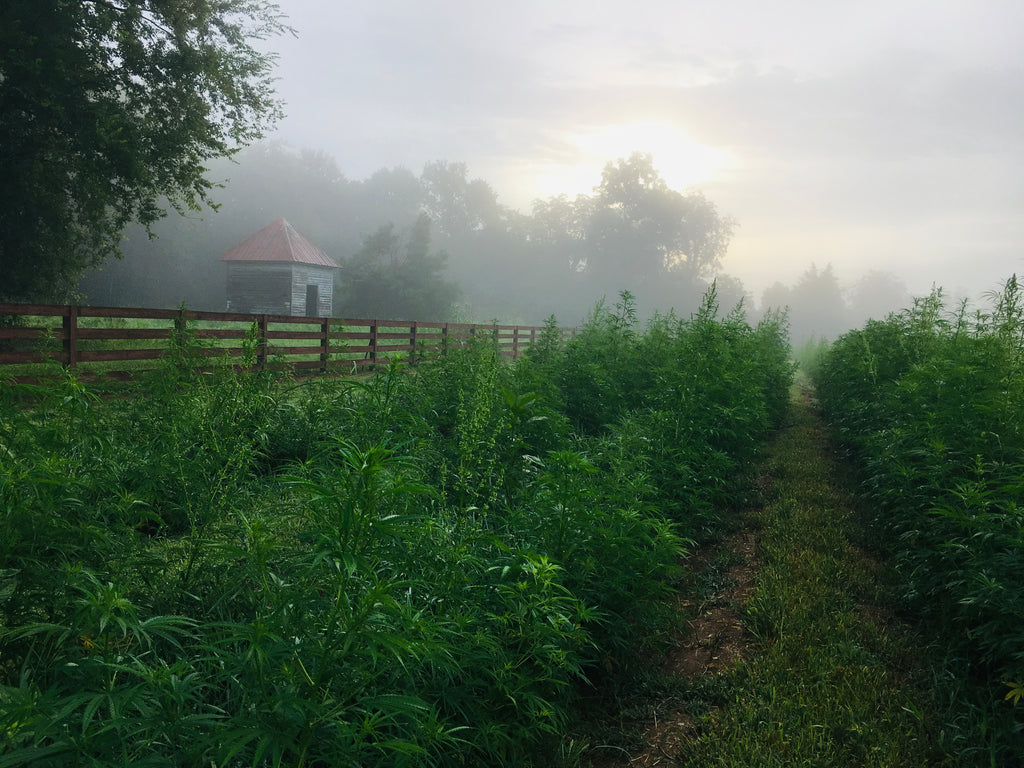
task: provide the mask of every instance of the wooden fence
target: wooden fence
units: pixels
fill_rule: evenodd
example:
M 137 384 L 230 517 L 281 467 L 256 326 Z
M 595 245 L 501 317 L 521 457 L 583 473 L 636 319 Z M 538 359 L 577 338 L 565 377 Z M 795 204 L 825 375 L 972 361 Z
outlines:
M 0 303 L 0 378 L 40 375 L 38 367 L 52 361 L 83 372 L 122 377 L 150 368 L 172 348 L 171 339 L 178 340 L 190 353 L 239 364 L 248 350 L 258 368 L 289 367 L 298 372 L 329 372 L 351 373 L 369 370 L 398 356 L 415 361 L 418 356 L 441 354 L 475 336 L 493 333 L 501 352 L 514 360 L 543 332 L 540 326 L 494 325 L 341 318 L 322 318 L 174 310 Z M 559 329 L 563 335 L 573 335 L 576 329 Z

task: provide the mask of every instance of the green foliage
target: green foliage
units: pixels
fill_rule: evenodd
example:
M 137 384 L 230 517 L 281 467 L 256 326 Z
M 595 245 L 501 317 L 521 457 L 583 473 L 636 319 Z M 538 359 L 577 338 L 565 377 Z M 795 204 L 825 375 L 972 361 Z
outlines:
M 579 434 L 595 435 L 622 416 L 636 397 L 643 381 L 636 338 L 635 302 L 630 292 L 624 291 L 614 313 L 600 301 L 565 351 L 556 376 L 558 385 L 565 395 L 567 415 Z
M 963 756 L 964 764 L 1004 764 L 1024 749 L 1022 715 L 1003 696 L 1024 673 L 1019 652 L 1024 636 L 1020 618 L 1024 595 L 1024 562 L 1020 549 L 1024 520 L 1021 513 L 1021 474 L 1024 469 L 1024 357 L 1021 343 L 1022 293 L 1015 276 L 992 299 L 992 309 L 969 316 L 964 306 L 947 313 L 940 291 L 916 302 L 910 310 L 841 337 L 825 357 L 817 376 L 819 393 L 843 445 L 860 463 L 864 490 L 877 510 L 874 521 L 890 545 L 902 579 L 905 605 L 933 625 L 949 671 L 941 690 L 953 701 L 960 718 L 950 733 L 949 749 Z
M 813 336 L 794 350 L 794 356 L 799 369 L 810 379 L 816 378 L 821 364 L 830 347 L 830 342 L 826 339 Z
M 32 0 L 9 0 L 0 11 L 0 45 L 4 54 L 0 91 L 4 119 L 0 120 L 0 178 L 0 270 L 5 275 L 0 299 L 19 301 L 61 300 L 74 294 L 81 272 L 118 253 L 120 233 L 131 220 L 148 226 L 164 214 L 165 199 L 178 210 L 199 210 L 213 185 L 205 179 L 206 163 L 256 139 L 281 113 L 270 86 L 272 57 L 255 49 L 253 42 L 285 31 L 277 7 L 263 2 L 173 3 L 139 0 L 124 2 L 39 3 Z
M 400 235 L 395 233 L 393 224 L 384 225 L 365 238 L 362 248 L 341 266 L 336 279 L 336 313 L 347 317 L 370 318 L 414 318 L 426 321 L 439 321 L 449 317 L 458 293 L 457 287 L 443 278 L 447 256 L 444 252 L 429 253 L 431 220 L 423 214 L 413 223 L 403 249 Z
M 664 318 L 640 331 L 632 298 L 625 293 L 613 312 L 599 307 L 578 339 L 562 343 L 553 320 L 537 347 L 513 365 L 504 361 L 493 335 L 483 334 L 412 370 L 397 363 L 367 380 L 293 380 L 253 370 L 202 372 L 205 351 L 183 323 L 169 344 L 163 370 L 135 396 L 100 399 L 71 374 L 49 387 L 5 389 L 0 412 L 0 722 L 0 765 L 548 765 L 587 683 L 632 674 L 645 643 L 659 631 L 655 607 L 676 578 L 689 533 L 709 524 L 770 421 L 771 386 L 788 387 L 785 342 L 777 329 L 749 328 L 738 311 L 718 320 L 713 294 L 692 321 Z M 603 409 L 595 420 L 579 409 L 581 392 Z
M 788 359 L 784 320 L 774 316 L 751 329 L 740 307 L 720 320 L 716 290 L 711 286 L 699 311 L 687 321 L 671 315 L 654 317 L 642 337 L 635 331 L 630 294 L 624 294 L 615 314 L 600 305 L 566 350 L 564 363 L 555 375 L 565 398 L 567 415 L 580 433 L 594 436 L 613 424 L 634 424 L 649 440 L 650 459 L 646 469 L 670 509 L 669 514 L 696 534 L 703 528 L 702 515 L 710 515 L 736 490 L 729 480 L 737 476 L 736 469 L 751 457 L 759 436 L 781 419 L 793 371 Z

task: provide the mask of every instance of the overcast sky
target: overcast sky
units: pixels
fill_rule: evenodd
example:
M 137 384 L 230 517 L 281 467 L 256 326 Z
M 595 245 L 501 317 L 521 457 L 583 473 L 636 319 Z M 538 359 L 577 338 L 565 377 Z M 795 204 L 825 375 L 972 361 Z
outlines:
M 792 284 L 811 263 L 832 265 L 848 281 L 867 269 L 891 270 L 919 294 L 936 282 L 952 292 L 989 290 L 1024 267 L 1024 2 L 1018 0 L 530 0 L 496 3 L 483 0 L 278 0 L 298 36 L 271 41 L 279 56 L 277 87 L 288 113 L 275 136 L 293 147 L 327 150 L 348 178 L 362 179 L 381 167 L 404 166 L 417 173 L 432 159 L 467 162 L 471 176 L 487 180 L 505 205 L 528 212 L 533 198 L 592 192 L 605 163 L 638 151 L 652 153 L 656 167 L 674 189 L 698 189 L 740 224 L 723 270 L 740 278 L 756 296 L 776 279 Z

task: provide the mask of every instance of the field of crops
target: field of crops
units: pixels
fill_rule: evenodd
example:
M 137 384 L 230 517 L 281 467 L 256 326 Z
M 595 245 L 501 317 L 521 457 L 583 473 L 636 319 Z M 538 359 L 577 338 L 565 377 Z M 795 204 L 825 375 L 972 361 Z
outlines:
M 658 626 L 658 602 L 672 586 L 688 548 L 707 534 L 738 492 L 742 470 L 785 410 L 792 373 L 783 323 L 772 317 L 752 328 L 740 312 L 720 316 L 713 291 L 693 318 L 657 317 L 641 331 L 628 294 L 613 308 L 600 305 L 574 339 L 564 340 L 554 323 L 524 358 L 509 364 L 491 339 L 481 338 L 442 359 L 410 369 L 395 364 L 370 380 L 288 379 L 265 372 L 196 374 L 183 356 L 172 357 L 140 387 L 101 398 L 69 374 L 50 386 L 4 386 L 0 420 L 0 766 L 41 765 L 570 765 L 579 757 L 559 752 L 574 705 L 588 685 L 630 674 Z
M 933 688 L 946 710 L 945 748 L 963 765 L 1019 765 L 1024 746 L 1024 652 L 1024 295 L 1013 277 L 985 310 L 971 313 L 964 307 L 946 307 L 939 291 L 917 302 L 912 310 L 842 336 L 823 358 L 816 374 L 817 388 L 834 431 L 859 473 L 861 491 L 872 512 L 873 523 L 899 572 L 902 606 L 908 615 L 925 620 L 932 652 L 940 661 Z

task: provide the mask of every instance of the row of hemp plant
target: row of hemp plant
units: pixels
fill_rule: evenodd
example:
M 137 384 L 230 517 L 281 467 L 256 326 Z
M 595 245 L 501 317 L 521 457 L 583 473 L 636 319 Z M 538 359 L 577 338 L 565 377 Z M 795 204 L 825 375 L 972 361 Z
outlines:
M 659 316 L 640 330 L 629 294 L 612 310 L 600 304 L 574 340 L 561 340 L 555 320 L 526 357 L 509 364 L 489 337 L 412 370 L 396 364 L 368 379 L 293 379 L 258 371 L 199 373 L 179 347 L 140 389 L 103 399 L 69 372 L 48 386 L 4 386 L 0 405 L 0 735 L 0 767 L 64 765 L 243 766 L 578 765 L 579 753 L 560 755 L 559 744 L 582 693 L 600 679 L 629 674 L 658 626 L 657 604 L 672 584 L 687 548 L 710 526 L 765 431 L 779 420 L 791 374 L 783 320 L 775 317 L 751 328 L 739 310 L 720 318 L 713 291 L 694 318 Z
M 965 303 L 948 309 L 939 290 L 917 301 L 911 309 L 851 332 L 837 340 L 819 363 L 815 384 L 836 436 L 859 468 L 861 485 L 876 531 L 887 544 L 900 579 L 903 608 L 926 625 L 938 660 L 934 693 L 946 712 L 945 747 L 958 765 L 1010 765 L 1024 753 L 1024 716 L 1017 702 L 1024 694 L 1024 403 L 1024 294 L 1014 276 L 983 310 L 969 311 Z

